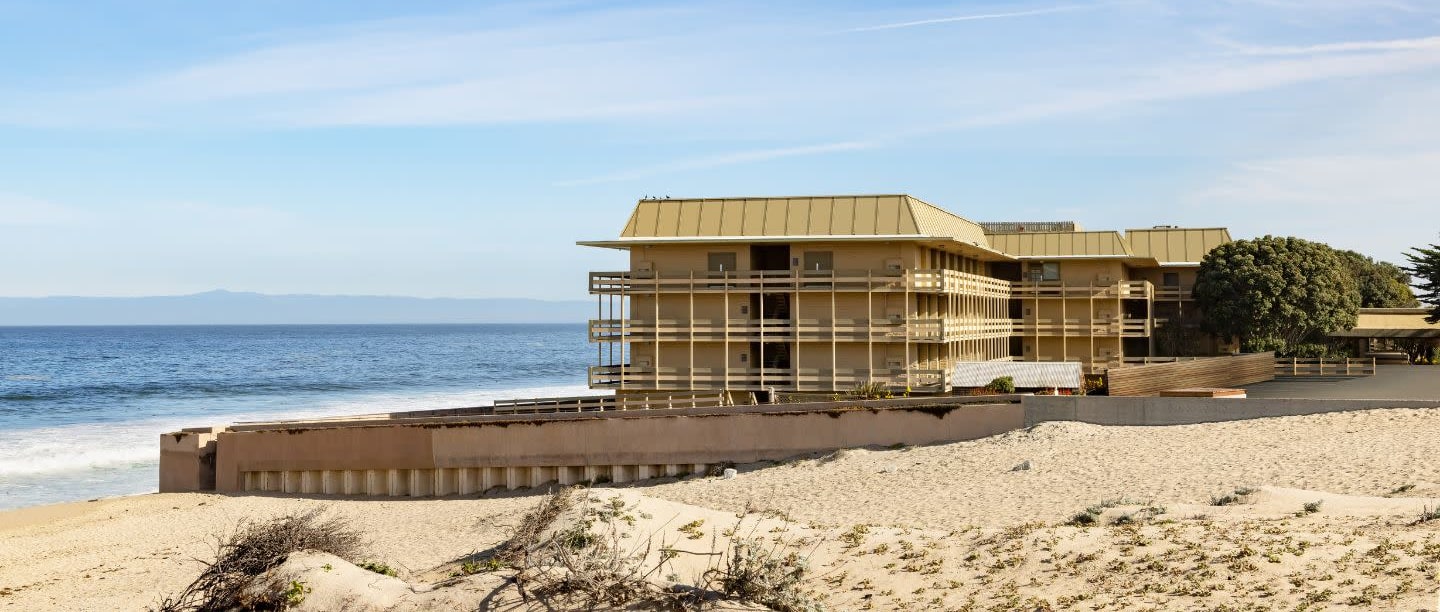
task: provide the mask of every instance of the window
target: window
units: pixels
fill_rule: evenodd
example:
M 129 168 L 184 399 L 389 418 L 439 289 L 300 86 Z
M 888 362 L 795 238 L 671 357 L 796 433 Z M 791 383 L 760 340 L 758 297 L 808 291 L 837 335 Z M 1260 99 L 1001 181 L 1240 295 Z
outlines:
M 804 270 L 809 271 L 826 271 L 833 270 L 833 251 L 806 251 L 804 254 Z
M 1177 287 L 1180 285 L 1179 274 L 1175 272 L 1165 272 L 1163 275 L 1163 286 L 1168 287 Z
M 707 261 L 707 270 L 713 272 L 732 272 L 736 270 L 737 266 L 737 255 L 733 252 L 713 252 L 708 254 Z
M 1046 281 L 1060 281 L 1060 264 L 1055 262 L 1038 262 L 1030 264 L 1029 271 L 1029 280 L 1033 282 Z

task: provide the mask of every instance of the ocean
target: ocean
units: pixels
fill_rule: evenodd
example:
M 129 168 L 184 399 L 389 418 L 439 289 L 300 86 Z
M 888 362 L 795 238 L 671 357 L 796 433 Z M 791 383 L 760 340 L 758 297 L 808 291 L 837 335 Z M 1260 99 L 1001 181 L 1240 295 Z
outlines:
M 183 427 L 222 425 L 237 421 L 487 405 L 495 399 L 593 394 L 585 386 L 585 369 L 595 357 L 583 325 L 320 325 L 71 327 L 0 327 L 0 509 L 4 509 L 156 491 L 159 435 Z

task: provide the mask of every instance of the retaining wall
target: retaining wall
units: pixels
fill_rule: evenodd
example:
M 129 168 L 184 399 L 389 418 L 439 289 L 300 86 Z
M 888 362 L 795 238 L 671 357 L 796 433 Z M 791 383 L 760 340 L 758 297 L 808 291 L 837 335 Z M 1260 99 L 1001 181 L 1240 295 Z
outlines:
M 1104 425 L 1155 426 L 1216 422 L 1382 408 L 1440 408 L 1440 400 L 1244 399 L 1160 397 L 1015 396 L 980 398 L 947 397 L 810 405 L 786 405 L 516 416 L 442 416 L 257 424 L 186 430 L 161 436 L 160 491 L 213 490 L 224 492 L 256 491 L 340 495 L 426 496 L 474 493 L 496 487 L 513 488 L 587 481 L 626 481 L 703 472 L 721 464 L 783 459 L 810 452 L 875 445 L 917 445 L 978 439 L 1050 421 L 1076 421 Z
M 215 491 L 269 491 L 297 493 L 423 496 L 468 493 L 498 486 L 514 488 L 557 481 L 563 484 L 588 480 L 624 481 L 701 471 L 718 464 L 782 459 L 804 453 L 870 445 L 921 444 L 982 438 L 1021 428 L 1025 419 L 1020 404 L 1009 401 L 999 404 L 910 405 L 888 408 L 849 407 L 820 410 L 784 407 L 677 414 L 612 413 L 500 418 L 481 421 L 308 427 L 304 424 L 254 431 L 225 431 L 217 434 Z M 162 474 L 172 467 L 162 459 Z
M 1161 426 L 1217 422 L 1383 408 L 1440 408 L 1440 400 L 1385 400 L 1319 399 L 1251 399 L 1220 398 L 1065 396 L 1028 396 L 1023 398 L 1025 427 L 1048 421 L 1075 421 L 1103 425 L 1136 426 Z

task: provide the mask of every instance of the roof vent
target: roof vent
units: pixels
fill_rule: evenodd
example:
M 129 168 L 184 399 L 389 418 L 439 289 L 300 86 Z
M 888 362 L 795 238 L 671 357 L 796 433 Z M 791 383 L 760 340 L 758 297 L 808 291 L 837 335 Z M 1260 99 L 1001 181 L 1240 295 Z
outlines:
M 1154 229 L 1177 229 L 1180 227 L 1176 225 L 1156 225 L 1151 228 Z

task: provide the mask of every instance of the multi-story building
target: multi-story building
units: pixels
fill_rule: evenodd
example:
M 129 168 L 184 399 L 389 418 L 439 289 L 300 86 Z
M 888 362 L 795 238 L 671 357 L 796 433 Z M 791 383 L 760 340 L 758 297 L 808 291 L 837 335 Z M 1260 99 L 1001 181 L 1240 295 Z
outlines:
M 1086 232 L 1069 223 L 974 223 L 909 195 L 647 200 L 638 202 L 618 239 L 579 244 L 628 250 L 630 270 L 590 273 L 590 292 L 598 296 L 597 318 L 590 323 L 590 337 L 597 347 L 597 365 L 590 371 L 590 386 L 625 391 L 841 391 L 873 381 L 919 393 L 949 391 L 949 373 L 957 362 L 1002 360 L 1077 361 L 1093 372 L 1161 354 L 1159 344 L 1183 344 L 1187 353 L 1208 353 L 1224 349 L 1208 339 L 1189 337 L 1186 324 L 1195 311 L 1188 292 L 1203 253 L 1230 238 L 1224 229 L 1151 228 L 1146 230 Z

